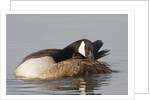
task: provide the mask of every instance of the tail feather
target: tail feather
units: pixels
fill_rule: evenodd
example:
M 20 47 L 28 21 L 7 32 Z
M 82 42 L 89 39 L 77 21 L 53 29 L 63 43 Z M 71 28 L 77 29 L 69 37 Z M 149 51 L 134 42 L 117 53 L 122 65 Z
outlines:
M 93 55 L 97 54 L 97 53 L 102 46 L 103 44 L 104 43 L 100 40 L 95 41 L 93 43 L 94 49 L 93 53 L 95 54 Z
M 93 42 L 94 50 L 93 52 L 95 59 L 98 59 L 110 54 L 110 53 L 108 53 L 110 50 L 105 49 L 105 50 L 99 51 L 101 47 L 103 46 L 104 43 L 101 40 L 98 40 Z M 99 52 L 98 51 L 99 51 Z
M 99 52 L 98 52 L 94 55 L 95 59 L 98 59 L 110 54 L 109 51 L 111 51 L 106 49 L 104 50 L 103 50 Z

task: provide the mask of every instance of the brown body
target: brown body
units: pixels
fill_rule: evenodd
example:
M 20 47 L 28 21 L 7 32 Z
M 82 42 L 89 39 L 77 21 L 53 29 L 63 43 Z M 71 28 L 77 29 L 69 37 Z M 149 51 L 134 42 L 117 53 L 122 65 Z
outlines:
M 100 73 L 109 73 L 113 71 L 111 70 L 107 67 L 111 65 L 108 65 L 108 64 L 104 62 L 100 62 L 88 59 L 68 59 L 70 60 L 63 61 L 58 63 L 49 70 L 47 72 L 43 73 L 41 78 L 56 78 L 69 77 L 82 75 L 86 75 Z

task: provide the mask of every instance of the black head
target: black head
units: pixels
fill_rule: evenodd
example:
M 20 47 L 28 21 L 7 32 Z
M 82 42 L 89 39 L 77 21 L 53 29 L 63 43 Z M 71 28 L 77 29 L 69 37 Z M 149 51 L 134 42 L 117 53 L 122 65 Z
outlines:
M 93 52 L 94 48 L 92 43 L 91 41 L 86 39 L 81 39 L 83 40 L 79 40 L 75 42 L 74 42 L 63 49 L 59 51 L 59 52 L 54 55 L 53 56 L 54 60 L 57 62 L 63 61 L 71 58 L 78 58 L 82 57 L 80 58 L 86 58 L 95 60 L 94 59 Z M 80 57 L 78 56 L 80 55 Z
M 70 46 L 74 48 L 74 52 L 80 53 L 82 55 L 86 58 L 90 59 L 94 59 L 93 53 L 94 49 L 94 47 L 91 41 L 87 39 L 83 39 L 79 40 L 69 45 Z

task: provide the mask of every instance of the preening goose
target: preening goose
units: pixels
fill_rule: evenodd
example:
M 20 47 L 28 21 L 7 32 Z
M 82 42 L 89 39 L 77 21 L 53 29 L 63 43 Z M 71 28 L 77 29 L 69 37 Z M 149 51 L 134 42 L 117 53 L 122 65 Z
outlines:
M 17 66 L 14 72 L 14 75 L 17 77 L 37 78 L 47 79 L 48 78 L 57 78 L 71 76 L 86 75 L 94 73 L 107 73 L 112 71 L 107 67 L 109 66 L 107 63 L 95 61 L 98 59 L 108 54 L 109 50 L 103 50 L 99 52 L 98 51 L 101 47 L 103 44 L 104 43 L 100 40 L 98 40 L 92 43 L 91 41 L 86 39 L 82 39 L 72 43 L 63 49 L 48 49 L 39 51 L 29 55 L 30 56 L 25 57 L 21 63 Z

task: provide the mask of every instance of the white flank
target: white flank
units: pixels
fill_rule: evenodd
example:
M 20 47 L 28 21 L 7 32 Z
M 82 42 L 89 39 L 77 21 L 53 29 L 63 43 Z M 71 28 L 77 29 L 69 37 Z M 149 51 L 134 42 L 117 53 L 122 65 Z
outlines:
M 45 57 L 35 58 L 30 59 L 24 62 L 16 68 L 15 72 L 13 73 L 17 76 L 22 76 L 32 78 L 37 78 L 41 77 L 41 75 L 55 65 L 55 62 L 52 57 L 46 56 Z
M 84 56 L 85 56 L 85 45 L 84 41 L 82 41 L 79 47 L 78 52 Z

